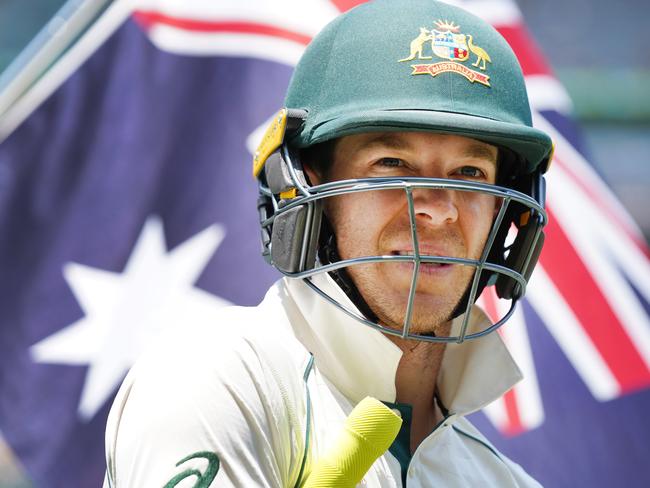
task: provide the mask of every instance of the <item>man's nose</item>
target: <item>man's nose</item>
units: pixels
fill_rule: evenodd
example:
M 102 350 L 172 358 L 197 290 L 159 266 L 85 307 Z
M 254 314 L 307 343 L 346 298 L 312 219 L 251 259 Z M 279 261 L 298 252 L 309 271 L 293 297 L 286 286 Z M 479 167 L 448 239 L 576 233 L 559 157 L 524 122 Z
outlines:
M 414 189 L 412 193 L 415 213 L 417 219 L 427 224 L 437 226 L 456 222 L 458 218 L 457 197 L 455 190 L 439 189 L 421 189 Z

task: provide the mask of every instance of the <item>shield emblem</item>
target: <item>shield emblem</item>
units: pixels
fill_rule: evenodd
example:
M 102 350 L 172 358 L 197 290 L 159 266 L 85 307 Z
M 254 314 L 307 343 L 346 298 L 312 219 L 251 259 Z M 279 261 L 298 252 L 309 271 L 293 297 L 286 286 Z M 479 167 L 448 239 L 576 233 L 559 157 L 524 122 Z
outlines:
M 469 53 L 465 34 L 458 34 L 447 31 L 443 31 L 433 30 L 434 36 L 432 40 L 432 51 L 440 58 L 456 61 L 464 61 L 468 59 Z

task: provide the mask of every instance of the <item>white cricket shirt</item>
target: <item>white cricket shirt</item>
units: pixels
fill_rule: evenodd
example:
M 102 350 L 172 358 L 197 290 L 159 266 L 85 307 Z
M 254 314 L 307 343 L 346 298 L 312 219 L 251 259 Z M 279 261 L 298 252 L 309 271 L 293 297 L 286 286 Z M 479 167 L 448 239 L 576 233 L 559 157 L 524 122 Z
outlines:
M 115 400 L 109 416 L 106 434 L 107 471 L 104 487 L 293 487 L 302 484 L 322 452 L 333 443 L 350 410 L 367 395 L 388 403 L 395 403 L 395 375 L 402 351 L 378 331 L 361 324 L 322 299 L 300 280 L 283 279 L 275 284 L 258 307 L 230 307 L 221 310 L 217 323 L 188 324 L 165 336 L 135 364 L 125 380 Z M 420 444 L 410 459 L 399 460 L 389 451 L 377 460 L 360 485 L 370 487 L 403 487 L 403 476 L 408 487 L 539 487 L 518 465 L 496 451 L 464 417 L 496 399 L 522 378 L 520 372 L 497 333 L 480 339 L 447 346 L 438 379 L 438 395 L 449 416 Z M 351 302 L 328 276 L 319 275 L 313 280 L 333 297 L 353 308 Z M 476 331 L 487 318 L 478 310 L 469 328 Z

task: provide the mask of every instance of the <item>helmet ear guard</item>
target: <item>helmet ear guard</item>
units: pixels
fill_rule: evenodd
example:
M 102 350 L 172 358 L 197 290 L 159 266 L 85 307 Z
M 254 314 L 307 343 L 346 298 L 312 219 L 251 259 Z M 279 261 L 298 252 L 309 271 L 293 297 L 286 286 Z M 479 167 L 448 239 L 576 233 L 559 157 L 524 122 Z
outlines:
M 508 268 L 523 276 L 526 282 L 528 282 L 541 252 L 545 236 L 542 230 L 543 224 L 543 218 L 540 214 L 530 215 L 535 211 L 529 211 L 521 214 L 521 218 L 528 221 L 525 224 L 519 227 L 517 235 L 513 243 L 508 247 L 508 256 L 506 257 L 504 265 Z M 524 295 L 524 291 L 518 282 L 511 277 L 504 274 L 498 274 L 495 285 L 498 298 L 517 300 Z
M 527 209 L 516 203 L 512 203 L 513 213 L 511 221 L 517 228 L 517 234 L 511 245 L 507 248 L 508 254 L 505 260 L 504 265 L 524 277 L 525 281 L 528 282 L 541 252 L 545 237 L 543 230 L 545 223 L 544 216 L 533 209 Z M 545 202 L 545 182 L 542 172 L 545 167 L 544 166 L 533 173 L 519 178 L 515 189 L 527 194 L 534 198 L 544 208 Z M 517 300 L 523 296 L 525 291 L 515 279 L 503 274 L 498 274 L 495 285 L 497 294 L 500 298 Z M 507 234 L 507 227 L 502 230 Z M 505 241 L 506 234 L 502 237 Z
M 299 205 L 279 214 L 275 211 L 289 204 L 298 194 L 299 188 L 308 186 L 301 166 L 293 163 L 285 139 L 298 129 L 306 116 L 306 112 L 298 110 L 283 110 L 270 126 L 265 139 L 270 132 L 274 138 L 272 152 L 260 162 L 257 175 L 262 185 L 266 186 L 267 191 L 262 193 L 258 201 L 258 210 L 261 224 L 262 244 L 262 253 L 266 261 L 273 265 L 285 275 L 313 269 L 315 265 L 322 215 L 322 202 L 318 200 Z M 284 128 L 282 135 L 278 134 L 278 125 Z M 257 154 L 264 152 L 263 141 Z M 273 217 L 272 223 L 268 220 Z
M 323 203 L 320 200 L 297 206 L 275 217 L 272 230 L 271 241 L 271 261 L 282 273 L 289 274 L 313 269 L 315 265 L 318 239 L 319 237 Z

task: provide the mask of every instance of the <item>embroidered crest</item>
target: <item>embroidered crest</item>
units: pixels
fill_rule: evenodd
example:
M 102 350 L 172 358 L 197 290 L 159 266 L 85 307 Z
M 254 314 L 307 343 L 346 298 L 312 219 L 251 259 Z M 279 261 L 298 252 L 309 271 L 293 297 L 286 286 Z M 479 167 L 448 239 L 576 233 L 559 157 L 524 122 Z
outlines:
M 473 83 L 478 82 L 489 87 L 489 76 L 481 71 L 486 71 L 487 64 L 492 62 L 490 57 L 484 49 L 474 43 L 473 34 L 460 33 L 460 26 L 448 21 L 439 20 L 434 23 L 435 27 L 430 30 L 424 27 L 420 27 L 420 34 L 411 42 L 409 56 L 397 61 L 401 62 L 434 58 L 425 53 L 425 47 L 430 40 L 431 44 L 431 53 L 439 58 L 447 60 L 442 62 L 422 64 L 412 64 L 412 75 L 425 74 L 435 76 L 443 72 L 452 72 L 460 74 Z M 471 53 L 477 57 L 471 65 L 480 71 L 474 70 L 461 63 L 468 61 Z

